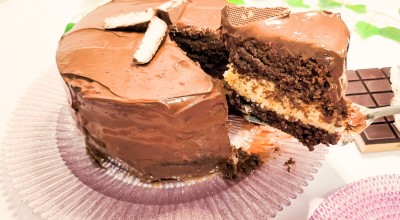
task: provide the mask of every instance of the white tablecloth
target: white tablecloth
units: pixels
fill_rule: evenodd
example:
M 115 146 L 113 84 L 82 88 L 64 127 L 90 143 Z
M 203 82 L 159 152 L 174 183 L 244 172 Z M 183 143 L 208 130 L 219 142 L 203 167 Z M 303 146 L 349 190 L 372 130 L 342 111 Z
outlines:
M 55 53 L 59 39 L 64 30 L 66 24 L 77 19 L 84 12 L 91 9 L 105 1 L 93 0 L 34 0 L 30 1 L 16 0 L 0 0 L 0 94 L 1 98 L 0 117 L 0 139 L 4 135 L 7 125 L 19 98 L 23 95 L 27 88 L 41 72 L 55 62 Z M 289 207 L 278 213 L 276 219 L 306 219 L 315 209 L 322 199 L 346 184 L 369 176 L 385 174 L 400 173 L 400 151 L 369 154 L 361 154 L 353 143 L 344 147 L 332 146 L 314 180 L 304 189 L 304 193 L 298 196 Z M 344 7 L 333 9 L 341 12 L 344 19 L 352 32 L 351 44 L 348 57 L 348 69 L 394 66 L 400 64 L 400 42 L 376 36 L 363 40 L 355 31 L 355 23 L 360 20 L 370 22 L 376 25 L 389 25 L 400 27 L 400 0 L 360 1 L 346 1 L 346 3 L 367 4 L 368 14 L 358 14 Z M 1 219 L 26 219 L 28 215 L 21 214 L 29 211 L 25 204 L 10 200 L 10 193 L 16 193 L 8 186 L 0 188 L 0 207 Z M 252 3 L 260 5 L 270 4 L 277 5 L 277 1 L 267 0 L 253 0 Z M 295 8 L 294 10 L 307 10 Z M 10 207 L 11 203 L 16 205 Z

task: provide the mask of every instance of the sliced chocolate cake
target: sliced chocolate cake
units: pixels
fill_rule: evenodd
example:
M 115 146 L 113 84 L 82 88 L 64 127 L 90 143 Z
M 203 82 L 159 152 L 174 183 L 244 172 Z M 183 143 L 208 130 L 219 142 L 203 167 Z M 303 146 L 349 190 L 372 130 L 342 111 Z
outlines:
M 315 12 L 292 14 L 285 8 L 262 9 L 229 6 L 225 0 L 177 0 L 165 1 L 126 0 L 109 2 L 86 16 L 70 31 L 63 35 L 57 51 L 57 65 L 66 87 L 72 114 L 85 138 L 88 151 L 97 161 L 108 160 L 126 169 L 144 181 L 181 180 L 207 175 L 221 169 L 225 171 L 225 176 L 233 178 L 247 174 L 260 165 L 259 157 L 231 149 L 227 128 L 228 108 L 221 82 L 210 77 L 223 78 L 229 90 L 228 99 L 231 107 L 253 116 L 294 136 L 311 149 L 319 143 L 332 144 L 337 143 L 341 133 L 347 129 L 347 118 L 351 110 L 345 96 L 346 79 L 344 74 L 347 48 L 349 41 L 349 31 L 338 15 L 327 12 Z
M 292 135 L 312 150 L 314 146 L 321 143 L 328 144 L 336 144 L 340 138 L 340 134 L 347 129 L 347 120 L 350 109 L 350 103 L 345 97 L 345 91 L 347 84 L 345 72 L 347 51 L 349 44 L 349 30 L 338 14 L 325 11 L 320 12 L 292 13 L 283 8 L 258 9 L 233 6 L 228 6 L 223 9 L 222 16 L 222 31 L 226 46 L 230 54 L 230 66 L 223 76 L 229 90 L 229 104 L 244 113 L 251 115 L 268 124 Z

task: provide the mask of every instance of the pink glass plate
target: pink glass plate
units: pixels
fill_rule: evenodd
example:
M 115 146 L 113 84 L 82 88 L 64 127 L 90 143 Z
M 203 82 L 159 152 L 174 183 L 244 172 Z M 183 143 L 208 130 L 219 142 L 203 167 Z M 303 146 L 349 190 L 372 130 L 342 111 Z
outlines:
M 400 219 L 400 175 L 392 174 L 394 175 L 386 175 L 370 177 L 347 185 L 330 195 L 316 210 L 310 218 L 310 220 L 328 220 L 326 219 L 336 220 L 353 219 L 351 220 L 366 219 L 382 220 L 385 219 L 389 220 L 396 219 Z
M 56 69 L 52 68 L 44 73 L 31 87 L 19 104 L 5 137 L 4 148 L 8 173 L 22 200 L 32 208 L 34 213 L 45 219 L 220 219 L 264 219 L 273 217 L 301 193 L 321 165 L 324 156 L 328 151 L 326 147 L 320 146 L 312 152 L 291 137 L 277 130 L 264 126 L 254 126 L 237 117 L 230 117 L 229 124 L 230 136 L 233 144 L 267 156 L 262 167 L 249 176 L 239 181 L 226 181 L 217 174 L 186 182 L 174 183 L 165 183 L 157 185 L 143 184 L 112 163 L 106 163 L 107 170 L 100 168 L 91 162 L 86 153 L 83 138 L 70 116 L 61 80 Z M 296 163 L 289 167 L 285 163 L 291 159 Z

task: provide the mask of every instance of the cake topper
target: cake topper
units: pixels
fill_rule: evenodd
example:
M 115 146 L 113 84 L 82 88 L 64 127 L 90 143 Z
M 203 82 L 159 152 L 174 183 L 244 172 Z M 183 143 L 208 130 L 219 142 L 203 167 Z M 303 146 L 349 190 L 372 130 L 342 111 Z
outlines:
M 167 35 L 168 25 L 176 22 L 182 14 L 188 2 L 187 0 L 172 0 L 158 6 L 156 10 L 150 8 L 145 11 L 134 12 L 113 17 L 106 18 L 104 22 L 104 29 L 116 29 L 138 31 L 145 31 L 145 34 L 138 48 L 133 55 L 133 59 L 136 64 L 146 64 L 151 61 L 154 56 Z
M 155 11 L 151 8 L 150 8 L 145 11 L 133 12 L 132 13 L 124 14 L 113 17 L 106 18 L 104 22 L 104 28 L 107 29 L 127 29 L 137 31 L 145 31 L 152 18 L 155 16 Z
M 145 64 L 151 61 L 160 46 L 165 38 L 167 34 L 168 27 L 166 23 L 164 21 L 157 17 L 153 17 L 138 48 L 134 53 L 133 56 L 134 61 L 138 64 Z

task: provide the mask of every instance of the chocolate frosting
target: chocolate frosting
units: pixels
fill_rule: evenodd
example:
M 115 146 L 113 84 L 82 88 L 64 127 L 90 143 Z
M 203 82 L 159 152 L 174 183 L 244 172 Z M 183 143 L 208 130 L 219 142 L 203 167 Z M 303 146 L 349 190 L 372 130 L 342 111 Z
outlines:
M 325 76 L 330 84 L 328 94 L 330 98 L 337 106 L 341 106 L 345 95 L 345 91 L 347 87 L 347 81 L 345 72 L 346 68 L 346 60 L 350 37 L 350 33 L 345 23 L 341 20 L 340 15 L 326 11 L 318 12 L 312 12 L 292 13 L 280 15 L 267 19 L 263 19 L 248 23 L 236 25 L 235 19 L 229 13 L 227 6 L 222 13 L 222 33 L 233 37 L 242 39 L 244 41 L 253 39 L 267 45 L 272 42 L 280 42 L 286 50 L 301 55 L 303 59 L 333 59 L 333 64 L 334 70 Z M 266 8 L 266 13 L 272 9 Z
M 156 8 L 162 1 L 132 1 L 114 1 L 100 7 L 85 17 L 69 32 L 64 35 L 60 41 L 56 58 L 59 70 L 66 84 L 73 115 L 84 135 L 90 152 L 99 159 L 109 157 L 125 166 L 146 181 L 154 181 L 162 179 L 182 179 L 206 174 L 212 171 L 229 156 L 231 149 L 225 124 L 227 119 L 227 107 L 224 95 L 219 86 L 192 61 L 168 37 L 151 62 L 146 65 L 134 65 L 132 55 L 142 40 L 144 33 L 103 30 L 105 18 L 126 13 L 145 10 L 150 7 Z
M 305 59 L 313 57 L 315 52 L 309 48 L 318 49 L 325 49 L 327 53 L 332 52 L 341 58 L 345 58 L 347 54 L 350 33 L 345 23 L 341 20 L 340 15 L 326 11 L 320 12 L 311 12 L 293 13 L 282 16 L 273 17 L 265 20 L 256 21 L 248 24 L 235 26 L 227 19 L 227 15 L 223 16 L 222 20 L 223 28 L 223 33 L 238 37 L 242 37 L 244 40 L 249 39 L 255 39 L 260 42 L 268 43 L 272 40 L 277 40 L 285 42 L 286 46 L 297 53 L 301 53 Z
M 57 62 L 61 73 L 69 73 L 88 78 L 101 84 L 117 96 L 131 100 L 149 100 L 169 98 L 199 94 L 211 93 L 214 89 L 213 80 L 209 77 L 178 48 L 168 39 L 159 50 L 151 62 L 147 65 L 133 65 L 131 54 L 135 51 L 143 37 L 142 33 L 107 32 L 96 29 L 83 29 L 70 34 L 61 40 L 57 55 Z
M 200 29 L 204 29 L 215 30 L 219 29 L 221 25 L 221 11 L 228 3 L 224 0 L 206 0 L 208 1 L 200 0 L 195 1 L 191 1 L 187 4 L 186 8 L 181 17 L 178 21 L 176 25 L 178 28 L 182 28 L 195 27 Z

